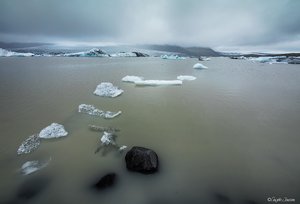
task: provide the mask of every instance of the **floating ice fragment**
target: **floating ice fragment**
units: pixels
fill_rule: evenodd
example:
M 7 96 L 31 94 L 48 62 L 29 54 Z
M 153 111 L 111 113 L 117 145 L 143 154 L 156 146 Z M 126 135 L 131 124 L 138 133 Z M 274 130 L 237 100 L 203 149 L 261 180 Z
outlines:
M 78 108 L 78 112 L 83 113 L 84 113 L 95 116 L 99 116 L 107 119 L 111 119 L 114 118 L 122 113 L 121 111 L 116 112 L 106 111 L 105 111 L 98 109 L 92 105 L 84 104 L 80 104 Z
M 66 132 L 63 125 L 56 123 L 52 123 L 51 125 L 41 130 L 40 134 L 39 132 L 39 137 L 42 138 L 47 139 L 63 137 L 68 135 L 68 132 Z
M 128 75 L 122 78 L 123 83 L 124 82 L 129 82 L 133 83 L 137 81 L 141 81 L 145 79 L 142 77 L 136 76 L 132 76 Z
M 198 59 L 200 60 L 198 61 L 210 61 L 211 59 L 207 57 L 200 56 Z
M 189 80 L 189 81 L 197 79 L 195 78 L 197 77 L 186 75 L 180 75 L 176 77 L 178 78 L 177 79 L 182 81 L 185 80 Z
M 113 86 L 113 84 L 109 82 L 103 82 L 101 83 L 97 86 L 95 91 L 94 92 L 95 95 L 107 97 L 116 97 L 123 93 L 124 91 L 115 86 Z
M 204 65 L 200 63 L 196 63 L 193 67 L 195 69 L 206 69 L 209 68 Z
M 182 85 L 182 81 L 180 80 L 143 80 L 141 81 L 135 81 L 134 83 L 139 86 L 150 86 L 167 85 Z
M 18 156 L 19 155 L 22 154 L 26 154 L 31 152 L 38 148 L 40 144 L 40 137 L 39 139 L 38 134 L 34 134 L 36 135 L 32 135 L 27 138 L 20 146 L 17 151 Z
M 43 161 L 41 162 L 36 160 L 30 161 L 25 162 L 22 166 L 21 169 L 21 173 L 25 175 L 28 175 L 33 173 L 47 166 L 49 163 L 51 159 L 47 160 L 49 161 Z
M 30 57 L 36 55 L 32 53 L 22 53 L 10 51 L 0 48 L 0 57 Z
M 115 140 L 114 142 L 115 137 L 114 137 L 113 133 L 110 133 L 105 131 L 102 137 L 101 136 L 101 141 L 103 145 L 116 145 Z
M 121 152 L 125 150 L 125 149 L 128 147 L 124 145 L 120 147 L 119 148 L 120 153 Z
M 165 59 L 178 60 L 182 60 L 187 58 L 185 57 L 181 57 L 177 55 L 161 55 L 161 59 Z
M 89 125 L 89 127 L 90 129 L 95 131 L 104 132 L 104 131 L 113 133 L 116 132 L 120 131 L 119 129 L 111 127 L 104 127 L 93 125 Z

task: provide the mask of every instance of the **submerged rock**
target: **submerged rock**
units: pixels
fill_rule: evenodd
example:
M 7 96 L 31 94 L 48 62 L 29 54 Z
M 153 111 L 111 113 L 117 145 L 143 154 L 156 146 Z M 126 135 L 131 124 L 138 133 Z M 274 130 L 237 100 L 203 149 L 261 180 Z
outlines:
M 49 163 L 51 159 L 47 160 L 49 161 L 38 161 L 36 160 L 32 161 L 28 161 L 23 164 L 21 168 L 21 173 L 24 175 L 28 175 L 33 173 L 47 166 Z
M 135 146 L 130 150 L 127 153 L 125 157 L 126 165 L 127 169 L 131 171 L 134 171 L 139 172 L 145 174 L 151 174 L 157 172 L 159 163 L 157 154 L 152 150 L 150 149 Z
M 94 131 L 105 132 L 103 131 L 107 132 L 111 132 L 112 133 L 121 131 L 119 129 L 111 127 L 104 127 L 93 125 L 89 125 L 89 128 Z
M 95 91 L 94 92 L 95 95 L 106 97 L 116 97 L 122 94 L 124 91 L 115 86 L 113 86 L 113 84 L 109 82 L 103 82 L 101 83 L 97 86 Z
M 98 116 L 102 117 L 106 119 L 110 119 L 114 118 L 122 113 L 121 111 L 116 112 L 106 111 L 101 110 L 94 107 L 93 105 L 81 104 L 78 108 L 78 112 L 87 114 L 95 116 Z
M 200 63 L 196 63 L 193 67 L 195 69 L 206 69 L 209 68 L 204 65 Z
M 128 82 L 135 83 L 137 81 L 141 81 L 145 79 L 142 77 L 136 76 L 132 76 L 128 75 L 122 78 L 123 83 L 124 82 Z
M 39 137 L 42 138 L 47 139 L 63 137 L 68 135 L 68 131 L 67 133 L 63 125 L 56 123 L 52 123 L 52 124 L 41 130 L 40 134 L 39 132 Z
M 167 85 L 182 85 L 182 81 L 180 80 L 143 80 L 141 81 L 134 81 L 135 85 L 142 86 L 150 86 Z
M 20 146 L 17 151 L 18 156 L 19 155 L 22 154 L 26 154 L 31 152 L 38 148 L 40 144 L 40 139 L 38 135 L 39 134 L 34 134 L 36 135 L 32 135 L 27 138 Z
M 117 176 L 116 173 L 110 173 L 106 175 L 101 178 L 94 186 L 94 188 L 99 189 L 97 190 L 102 190 L 112 186 L 115 184 Z
M 177 79 L 182 81 L 185 80 L 192 81 L 190 80 L 195 80 L 196 78 L 197 77 L 186 75 L 180 75 L 176 77 L 178 78 Z

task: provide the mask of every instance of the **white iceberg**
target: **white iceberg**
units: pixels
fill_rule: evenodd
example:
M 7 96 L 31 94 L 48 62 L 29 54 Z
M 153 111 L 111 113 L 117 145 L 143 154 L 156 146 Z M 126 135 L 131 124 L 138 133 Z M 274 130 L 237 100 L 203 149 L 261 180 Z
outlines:
M 68 135 L 68 132 L 66 132 L 63 125 L 55 123 L 52 123 L 52 124 L 41 130 L 40 134 L 39 132 L 39 137 L 42 138 L 47 139 L 63 137 Z
M 210 61 L 211 59 L 207 57 L 200 56 L 198 59 L 200 60 L 198 61 Z
M 123 83 L 124 82 L 128 82 L 133 83 L 137 81 L 141 81 L 145 79 L 142 77 L 136 76 L 132 76 L 128 75 L 122 78 Z
M 95 116 L 99 116 L 104 118 L 109 119 L 113 118 L 121 114 L 123 112 L 119 111 L 117 112 L 105 111 L 98 109 L 92 105 L 84 104 L 80 104 L 78 108 L 78 112 L 87 114 Z
M 49 163 L 51 159 L 47 160 L 49 161 L 43 161 L 41 162 L 36 160 L 30 161 L 25 162 L 22 166 L 21 169 L 21 173 L 25 175 L 28 175 L 33 173 L 47 166 Z
M 209 68 L 204 65 L 200 63 L 196 63 L 193 67 L 195 69 L 206 69 Z
M 124 91 L 115 86 L 113 86 L 113 84 L 109 82 L 103 82 L 99 84 L 96 88 L 94 92 L 95 95 L 106 97 L 116 97 L 122 94 Z
M 116 53 L 109 55 L 112 57 L 137 57 L 137 55 L 135 53 L 131 52 L 118 52 L 120 53 Z
M 105 131 L 103 135 L 100 140 L 101 140 L 102 144 L 105 145 L 116 145 L 115 140 L 114 142 L 115 137 L 114 137 L 113 133 L 110 133 Z
M 192 81 L 190 80 L 195 80 L 196 78 L 197 77 L 186 75 L 180 75 L 176 77 L 178 78 L 177 79 L 182 81 L 185 80 Z
M 92 48 L 91 50 L 82 52 L 69 53 L 61 54 L 60 54 L 56 56 L 72 57 L 109 57 L 109 55 L 103 51 L 98 48 Z
M 36 55 L 32 53 L 22 53 L 10 51 L 0 48 L 0 57 L 30 57 Z
M 36 135 L 32 135 L 27 138 L 20 146 L 17 151 L 18 156 L 19 155 L 22 154 L 26 154 L 31 152 L 38 148 L 40 144 L 40 139 L 37 134 Z
M 161 59 L 165 59 L 176 60 L 182 60 L 186 59 L 186 57 L 182 57 L 177 55 L 161 55 Z
M 143 80 L 141 81 L 134 81 L 135 85 L 142 86 L 150 86 L 167 85 L 182 85 L 182 81 L 180 80 Z

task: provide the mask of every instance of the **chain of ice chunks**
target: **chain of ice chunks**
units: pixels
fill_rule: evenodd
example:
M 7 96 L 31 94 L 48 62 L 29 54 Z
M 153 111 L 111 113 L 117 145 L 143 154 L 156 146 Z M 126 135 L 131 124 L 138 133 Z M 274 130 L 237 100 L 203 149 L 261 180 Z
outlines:
M 111 119 L 115 117 L 116 117 L 122 113 L 121 111 L 116 112 L 106 111 L 105 111 L 98 109 L 92 105 L 82 104 L 78 106 L 78 112 L 88 114 L 90 115 L 102 117 L 106 119 Z

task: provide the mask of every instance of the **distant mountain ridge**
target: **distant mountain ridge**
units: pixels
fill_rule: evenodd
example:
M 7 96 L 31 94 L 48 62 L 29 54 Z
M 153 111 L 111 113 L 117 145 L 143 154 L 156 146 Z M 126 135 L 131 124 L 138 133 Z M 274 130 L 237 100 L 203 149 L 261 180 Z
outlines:
M 213 49 L 206 47 L 183 47 L 175 45 L 139 45 L 139 47 L 146 49 L 161 51 L 178 53 L 183 55 L 192 57 L 209 56 L 222 56 L 222 54 L 213 50 Z

